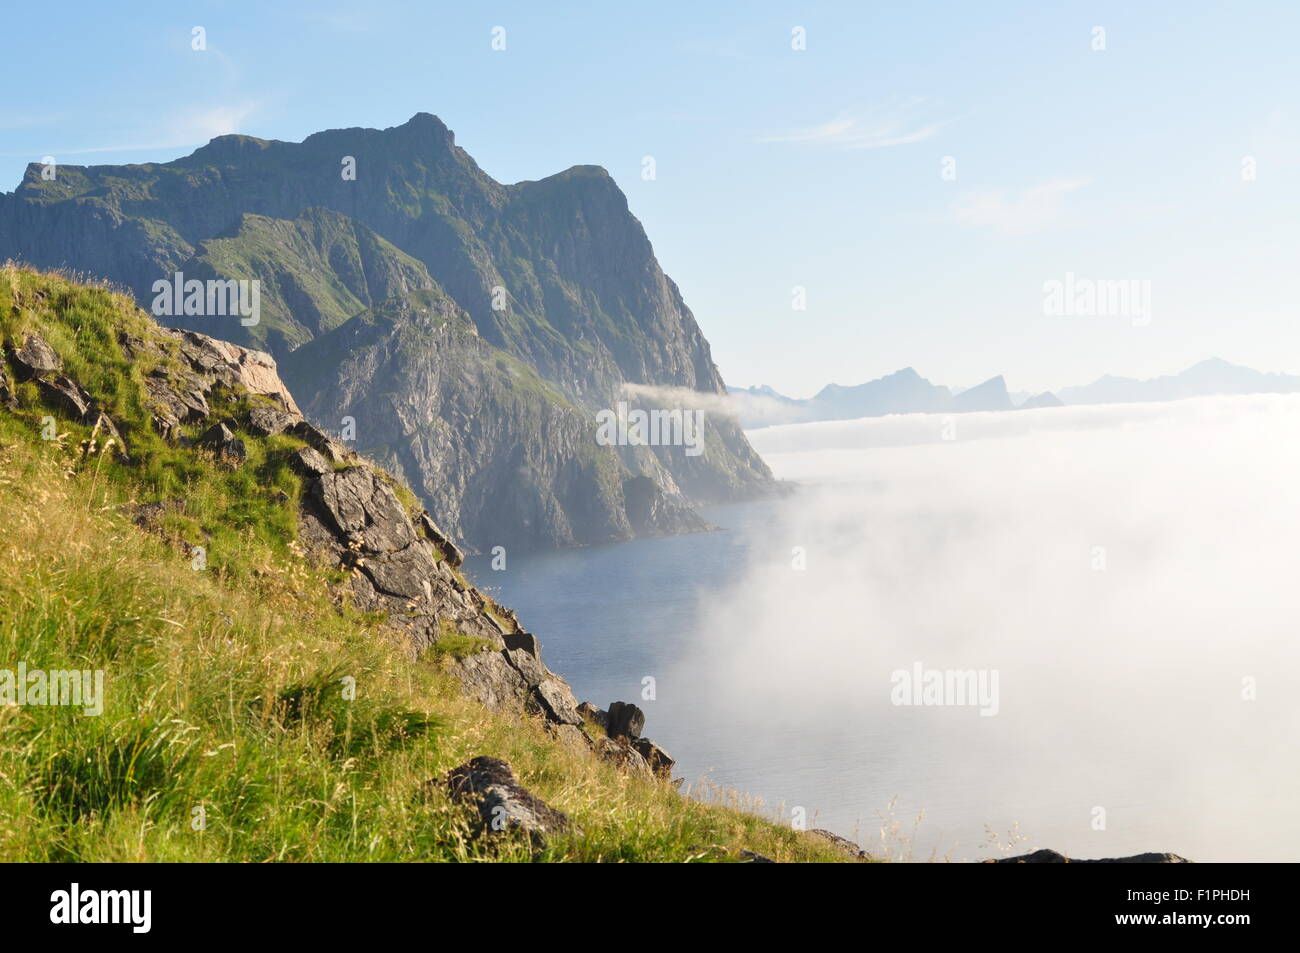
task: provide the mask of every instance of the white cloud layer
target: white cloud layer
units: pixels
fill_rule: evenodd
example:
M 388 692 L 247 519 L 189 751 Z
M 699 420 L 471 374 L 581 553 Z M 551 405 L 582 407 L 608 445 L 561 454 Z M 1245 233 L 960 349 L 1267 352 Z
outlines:
M 934 137 L 947 121 L 923 120 L 918 114 L 927 103 L 923 98 L 913 97 L 908 99 L 872 107 L 855 113 L 842 115 L 812 126 L 760 137 L 758 141 L 826 145 L 844 148 L 868 150 L 916 143 Z
M 1088 857 L 1167 849 L 1199 861 L 1293 859 L 1300 855 L 1300 763 L 1300 643 L 1295 632 L 1300 596 L 1295 580 L 1300 533 L 1300 396 L 1272 395 L 958 416 L 956 440 L 942 441 L 944 418 L 922 415 L 788 426 L 751 432 L 751 438 L 778 475 L 805 483 L 802 493 L 774 513 L 739 585 L 710 599 L 703 638 L 674 676 L 706 696 L 731 734 L 754 739 L 752 758 L 781 758 L 779 795 L 816 813 L 816 824 L 876 839 L 876 814 L 896 795 L 902 812 L 926 811 L 911 848 L 917 856 L 985 857 L 984 824 L 1004 835 L 1017 822 L 1030 843 Z M 903 708 L 890 705 L 890 674 L 918 662 L 933 667 L 999 671 L 999 714 L 981 718 L 974 709 Z M 1257 679 L 1257 701 L 1243 701 L 1243 678 Z M 807 570 L 791 569 L 793 547 L 806 550 Z M 1096 807 L 1105 810 L 1106 830 L 1093 830 Z

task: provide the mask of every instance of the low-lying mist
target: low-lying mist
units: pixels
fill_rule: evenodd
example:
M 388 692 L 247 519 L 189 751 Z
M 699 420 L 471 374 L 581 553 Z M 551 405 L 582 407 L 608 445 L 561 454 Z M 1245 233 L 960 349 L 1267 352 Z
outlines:
M 1017 824 L 1025 849 L 1049 847 L 1082 857 L 1169 850 L 1195 860 L 1296 860 L 1300 852 L 1300 765 L 1295 757 L 1300 736 L 1300 444 L 1300 396 L 1271 395 L 942 417 L 918 415 L 772 427 L 748 435 L 778 476 L 801 484 L 765 534 L 770 543 L 724 592 L 709 594 L 696 638 L 678 673 L 731 735 L 748 739 L 757 758 L 781 748 L 785 781 L 757 793 L 807 810 L 810 824 L 858 835 L 871 850 L 891 798 L 907 829 L 925 811 L 908 847 L 891 835 L 894 853 L 962 859 L 990 856 L 985 825 L 1003 841 Z M 894 672 L 924 669 L 997 672 L 998 713 L 986 717 L 976 706 L 894 705 Z

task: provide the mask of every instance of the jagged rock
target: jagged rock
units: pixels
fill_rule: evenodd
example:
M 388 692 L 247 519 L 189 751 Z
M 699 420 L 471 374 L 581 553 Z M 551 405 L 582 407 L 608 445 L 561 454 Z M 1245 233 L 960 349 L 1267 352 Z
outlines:
M 1086 859 L 1069 858 L 1051 849 L 1041 849 L 1031 853 L 1012 857 L 989 859 L 985 863 L 1106 863 L 1191 863 L 1186 859 L 1176 854 L 1151 852 L 1118 858 Z
M 549 718 L 557 723 L 579 726 L 583 723 L 583 717 L 578 713 L 576 700 L 568 684 L 557 676 L 549 673 L 534 689 L 535 694 Z
M 89 394 L 74 381 L 63 374 L 50 381 L 39 377 L 36 382 L 43 399 L 48 403 L 60 408 L 69 416 L 80 422 L 85 420 L 90 414 L 93 401 Z
M 704 532 L 715 528 L 691 509 L 669 498 L 654 480 L 643 474 L 626 479 L 623 483 L 624 507 L 630 525 L 637 535 L 646 536 Z
M 630 746 L 625 739 L 601 738 L 596 740 L 594 749 L 598 757 L 619 767 L 632 776 L 648 780 L 653 778 L 653 772 L 640 753 Z
M 301 419 L 301 412 L 278 373 L 276 363 L 269 354 L 222 341 L 197 332 L 171 330 L 180 344 L 181 353 L 192 368 L 216 382 L 231 387 L 241 387 L 250 393 L 275 398 L 295 419 Z
M 494 614 L 500 617 L 507 626 L 514 626 L 514 630 L 502 634 L 508 649 L 520 649 L 540 658 L 540 644 L 534 634 L 521 628 L 513 611 L 505 610 L 498 604 L 494 610 Z
M 484 833 L 520 831 L 535 838 L 562 832 L 569 828 L 569 820 L 566 815 L 548 805 L 517 782 L 508 763 L 498 758 L 478 756 L 452 770 L 447 777 L 448 790 L 453 800 L 476 807 Z
M 747 849 L 743 849 L 739 852 L 743 862 L 754 863 L 775 863 L 775 861 L 765 856 Z
M 143 384 L 153 403 L 153 423 L 158 432 L 167 439 L 176 439 L 182 424 L 198 422 L 207 418 L 211 412 L 202 390 L 191 385 L 197 380 L 173 381 L 163 377 L 149 376 Z
M 824 829 L 812 829 L 807 832 L 809 836 L 815 837 L 826 841 L 858 861 L 866 862 L 871 860 L 870 855 L 851 840 Z
M 531 688 L 536 688 L 548 677 L 549 673 L 536 655 L 519 649 L 511 649 L 507 648 L 503 654 L 510 663 L 519 673 L 524 682 Z
M 608 734 L 608 713 L 589 702 L 584 701 L 577 706 L 578 713 L 583 716 L 586 720 L 595 724 Z
M 184 513 L 187 505 L 185 500 L 180 498 L 131 505 L 125 508 L 131 515 L 134 522 L 142 528 L 155 532 L 160 531 L 162 518 L 169 514 L 179 514 Z
M 615 701 L 609 705 L 607 731 L 611 738 L 626 737 L 630 739 L 635 739 L 639 738 L 644 727 L 645 721 L 645 714 L 634 704 Z
M 643 758 L 654 773 L 661 776 L 670 776 L 676 761 L 670 757 L 666 751 L 649 739 L 643 738 L 637 738 L 632 742 L 632 746 Z
M 498 652 L 481 652 L 456 660 L 453 666 L 453 670 L 467 693 L 486 707 L 496 709 L 525 704 L 530 695 L 530 689 L 513 666 Z
M 263 437 L 281 434 L 294 423 L 294 419 L 288 414 L 269 406 L 263 405 L 256 405 L 249 410 L 247 428 L 249 433 Z
M 104 434 L 103 443 L 112 438 L 123 456 L 127 455 L 125 442 L 117 427 L 110 417 L 99 410 L 97 403 L 88 392 L 75 381 L 65 375 L 60 375 L 52 379 L 37 377 L 35 382 L 43 400 L 47 403 L 59 409 L 76 421 L 93 428 L 92 435 Z M 27 340 L 40 340 L 33 335 Z M 39 347 L 36 351 L 39 360 Z
M 332 463 L 341 465 L 350 462 L 355 456 L 341 444 L 331 438 L 324 431 L 308 422 L 300 419 L 291 426 L 287 428 L 285 432 L 301 439 Z
M 213 425 L 200 436 L 196 442 L 198 446 L 210 449 L 219 456 L 237 464 L 241 463 L 247 458 L 247 450 L 244 442 L 235 435 L 225 421 Z
M 280 379 L 271 356 L 197 333 L 159 328 L 157 338 L 141 338 L 124 332 L 118 337 L 127 357 L 137 361 L 180 357 L 180 363 L 172 360 L 161 363 L 145 378 L 144 385 L 151 401 L 154 428 L 168 440 L 180 439 L 180 426 L 205 421 L 212 415 L 208 398 L 216 387 L 244 390 L 251 394 L 267 397 L 280 406 L 280 410 L 259 403 L 250 411 L 248 432 L 258 435 L 279 432 L 302 418 L 296 404 Z
M 333 471 L 333 467 L 314 448 L 304 447 L 296 451 L 290 458 L 290 464 L 301 474 L 307 476 L 319 476 Z
M 546 727 L 547 732 L 573 751 L 586 754 L 591 752 L 594 742 L 581 728 L 571 725 L 547 722 Z
M 375 553 L 391 553 L 403 549 L 415 541 L 415 532 L 395 494 L 372 468 L 364 466 L 352 466 L 342 470 L 331 470 L 319 476 L 311 489 L 312 497 L 332 520 L 341 534 L 361 537 L 366 548 Z M 409 595 L 417 590 L 412 586 L 402 590 L 388 589 L 398 595 Z M 420 569 L 431 571 L 432 566 L 420 565 Z
M 451 539 L 439 529 L 426 510 L 421 512 L 419 519 L 419 524 L 426 537 L 433 543 L 453 567 L 460 567 L 463 562 L 463 554 Z
M 58 355 L 38 334 L 30 333 L 25 336 L 22 346 L 11 350 L 10 356 L 16 366 L 18 375 L 23 379 L 35 379 L 62 369 L 62 362 Z

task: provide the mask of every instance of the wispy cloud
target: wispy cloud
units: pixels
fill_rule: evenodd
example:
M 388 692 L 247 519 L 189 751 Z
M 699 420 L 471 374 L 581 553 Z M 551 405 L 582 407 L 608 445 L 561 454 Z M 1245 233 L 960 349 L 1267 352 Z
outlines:
M 951 120 L 923 119 L 920 114 L 926 110 L 928 101 L 918 96 L 904 100 L 875 106 L 849 114 L 844 114 L 813 126 L 758 137 L 759 142 L 796 143 L 833 146 L 841 148 L 867 150 L 917 143 L 933 137 Z
M 0 157 L 11 158 L 30 157 L 33 162 L 47 154 L 59 159 L 69 156 L 130 152 L 145 152 L 170 149 L 181 149 L 205 144 L 216 136 L 238 133 L 247 119 L 257 111 L 259 104 L 249 101 L 181 112 L 175 115 L 166 123 L 159 138 L 154 141 L 124 142 L 115 144 L 39 150 L 40 157 L 29 152 L 3 153 Z
M 988 228 L 1011 234 L 1021 234 L 1035 230 L 1060 214 L 1067 195 L 1089 184 L 1090 179 L 1059 177 L 1022 190 L 994 189 L 975 190 L 965 193 L 953 201 L 951 211 L 953 221 L 967 227 Z
M 250 101 L 217 106 L 180 114 L 172 122 L 173 137 L 186 143 L 205 142 L 216 136 L 239 133 L 244 123 L 257 109 L 257 104 Z

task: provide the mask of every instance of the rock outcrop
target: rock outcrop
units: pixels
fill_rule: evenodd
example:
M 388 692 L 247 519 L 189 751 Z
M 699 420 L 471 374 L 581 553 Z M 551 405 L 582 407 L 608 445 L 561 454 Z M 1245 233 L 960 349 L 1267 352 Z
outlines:
M 635 704 L 616 701 L 610 704 L 607 712 L 585 702 L 578 707 L 578 712 L 587 723 L 603 732 L 603 737 L 598 736 L 595 745 L 596 754 L 603 759 L 615 764 L 632 774 L 647 777 L 654 776 L 669 778 L 675 763 L 665 750 L 649 739 L 641 736 L 645 723 L 645 714 Z
M 498 758 L 478 756 L 452 770 L 445 779 L 449 794 L 453 800 L 473 807 L 477 813 L 481 831 L 485 833 L 519 832 L 537 840 L 568 830 L 571 823 L 566 815 L 550 806 L 518 783 L 508 763 Z
M 824 829 L 812 829 L 807 832 L 808 836 L 818 838 L 830 844 L 843 852 L 854 861 L 867 862 L 871 861 L 870 855 L 855 843 L 847 838 Z
M 1083 859 L 1068 857 L 1050 849 L 1041 849 L 1031 853 L 1012 857 L 991 859 L 984 863 L 1065 863 L 1084 864 L 1107 863 L 1135 863 L 1140 864 L 1163 863 L 1191 863 L 1186 859 L 1176 854 L 1151 852 L 1119 858 Z
M 92 436 L 86 446 L 102 434 L 104 440 L 113 439 L 118 454 L 127 457 L 127 448 L 119 430 L 111 418 L 103 412 L 98 401 L 76 382 L 61 372 L 64 364 L 55 351 L 38 333 L 27 333 L 19 346 L 9 345 L 8 357 L 19 379 L 34 382 L 43 400 L 50 406 L 79 423 L 92 427 Z M 0 366 L 0 404 L 15 410 L 19 403 L 4 371 Z
M 246 440 L 282 433 L 305 443 L 289 459 L 303 481 L 298 515 L 299 541 L 307 558 L 319 565 L 345 570 L 352 599 L 362 610 L 383 614 L 389 627 L 404 634 L 413 656 L 428 651 L 441 653 L 469 692 L 489 707 L 517 706 L 544 716 L 553 725 L 574 730 L 584 722 L 568 684 L 543 664 L 537 638 L 523 629 L 514 613 L 499 607 L 470 584 L 460 572 L 461 552 L 426 512 L 407 507 L 398 497 L 398 481 L 308 422 L 279 376 L 272 356 L 193 332 L 167 329 L 143 321 L 121 330 L 118 342 L 124 357 L 146 369 L 142 393 L 152 427 L 165 439 L 212 453 L 219 464 L 240 466 L 247 456 Z M 122 443 L 117 426 L 99 408 L 97 398 L 68 376 L 56 352 L 39 334 L 30 334 L 6 348 L 8 363 L 18 378 L 35 382 L 46 406 Z M 165 514 L 185 511 L 183 499 L 137 503 L 132 514 L 141 527 L 156 528 Z

